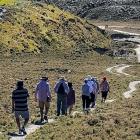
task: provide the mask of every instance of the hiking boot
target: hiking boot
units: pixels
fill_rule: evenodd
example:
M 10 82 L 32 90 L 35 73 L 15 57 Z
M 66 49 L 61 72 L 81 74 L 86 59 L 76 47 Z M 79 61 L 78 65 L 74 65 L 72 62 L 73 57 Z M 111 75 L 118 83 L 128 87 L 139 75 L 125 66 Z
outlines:
M 19 129 L 19 133 L 17 134 L 21 135 L 22 133 L 22 129 Z
M 48 122 L 48 118 L 46 114 L 44 117 L 44 119 L 47 123 Z
M 27 133 L 28 132 L 26 132 L 24 127 L 22 127 L 22 131 L 25 136 Z
M 40 122 L 41 124 L 44 120 L 42 117 L 40 120 Z
M 57 116 L 60 116 L 60 113 L 57 113 Z

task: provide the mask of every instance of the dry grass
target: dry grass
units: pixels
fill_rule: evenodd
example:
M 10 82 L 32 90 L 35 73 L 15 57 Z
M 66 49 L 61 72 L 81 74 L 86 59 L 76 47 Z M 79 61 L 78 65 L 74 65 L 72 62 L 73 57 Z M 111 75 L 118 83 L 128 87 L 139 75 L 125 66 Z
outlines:
M 2 101 L 0 109 L 1 113 L 0 121 L 1 125 L 0 131 L 4 132 L 5 134 L 9 131 L 16 130 L 16 126 L 14 121 L 14 117 L 11 113 L 11 97 L 10 99 L 11 92 L 15 87 L 16 79 L 23 79 L 27 88 L 29 89 L 30 96 L 30 100 L 29 102 L 31 118 L 30 121 L 35 121 L 39 116 L 39 109 L 34 101 L 33 94 L 34 94 L 35 86 L 39 79 L 43 75 L 48 75 L 50 80 L 53 98 L 50 111 L 48 116 L 52 116 L 55 112 L 55 101 L 56 97 L 53 91 L 53 87 L 58 76 L 65 75 L 68 80 L 73 82 L 74 86 L 76 90 L 76 103 L 75 110 L 81 110 L 81 88 L 82 82 L 85 76 L 89 74 L 96 76 L 100 78 L 104 75 L 106 75 L 111 85 L 111 92 L 109 98 L 112 99 L 117 99 L 117 101 L 111 104 L 107 104 L 103 105 L 100 104 L 100 98 L 97 102 L 98 104 L 97 109 L 93 115 L 94 116 L 78 116 L 75 118 L 68 117 L 64 118 L 57 118 L 57 123 L 53 124 L 47 125 L 46 126 L 27 138 L 28 139 L 59 139 L 111 139 L 124 139 L 133 139 L 137 136 L 135 132 L 139 132 L 139 128 L 138 119 L 139 111 L 138 105 L 139 95 L 134 96 L 134 98 L 127 100 L 123 98 L 122 93 L 127 90 L 128 85 L 131 80 L 132 82 L 132 77 L 116 77 L 105 72 L 105 70 L 107 67 L 115 65 L 122 62 L 122 60 L 111 59 L 111 58 L 105 55 L 101 55 L 94 52 L 87 52 L 83 55 L 79 55 L 74 59 L 64 53 L 59 54 L 51 53 L 50 55 L 46 55 L 28 56 L 5 58 L 1 58 L 0 68 L 1 68 L 0 82 L 1 88 L 0 100 Z M 139 68 L 138 66 L 133 69 L 137 74 L 138 77 L 140 75 L 136 72 Z M 130 119 L 130 115 L 133 120 L 135 120 L 136 125 L 133 124 Z M 71 73 L 66 72 L 71 69 Z M 132 125 L 133 129 L 129 129 Z M 77 54 L 74 55 L 77 56 Z

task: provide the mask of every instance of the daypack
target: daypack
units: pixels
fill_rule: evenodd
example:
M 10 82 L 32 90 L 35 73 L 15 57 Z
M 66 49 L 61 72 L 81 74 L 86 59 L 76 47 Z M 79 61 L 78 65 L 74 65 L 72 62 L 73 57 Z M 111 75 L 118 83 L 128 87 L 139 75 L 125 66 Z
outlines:
M 61 83 L 58 89 L 58 94 L 65 94 L 65 90 L 63 84 L 64 83 Z

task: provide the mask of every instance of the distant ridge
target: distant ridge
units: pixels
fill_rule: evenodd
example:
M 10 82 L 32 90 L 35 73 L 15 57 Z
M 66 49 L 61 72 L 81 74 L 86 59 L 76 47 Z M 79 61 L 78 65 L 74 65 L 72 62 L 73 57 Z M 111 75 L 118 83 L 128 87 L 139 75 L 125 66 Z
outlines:
M 50 0 L 48 1 L 54 3 L 58 6 L 63 9 L 70 11 L 75 14 L 80 16 L 84 18 L 93 19 L 110 20 L 127 20 L 131 19 L 138 20 L 140 19 L 140 1 L 138 0 L 62 0 Z

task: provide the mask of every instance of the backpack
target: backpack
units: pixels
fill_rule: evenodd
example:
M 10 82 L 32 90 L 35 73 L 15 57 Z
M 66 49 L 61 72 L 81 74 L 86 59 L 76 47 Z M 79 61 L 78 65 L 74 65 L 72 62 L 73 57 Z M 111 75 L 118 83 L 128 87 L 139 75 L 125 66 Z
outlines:
M 63 84 L 64 83 L 61 83 L 58 89 L 58 94 L 65 94 L 65 90 Z

